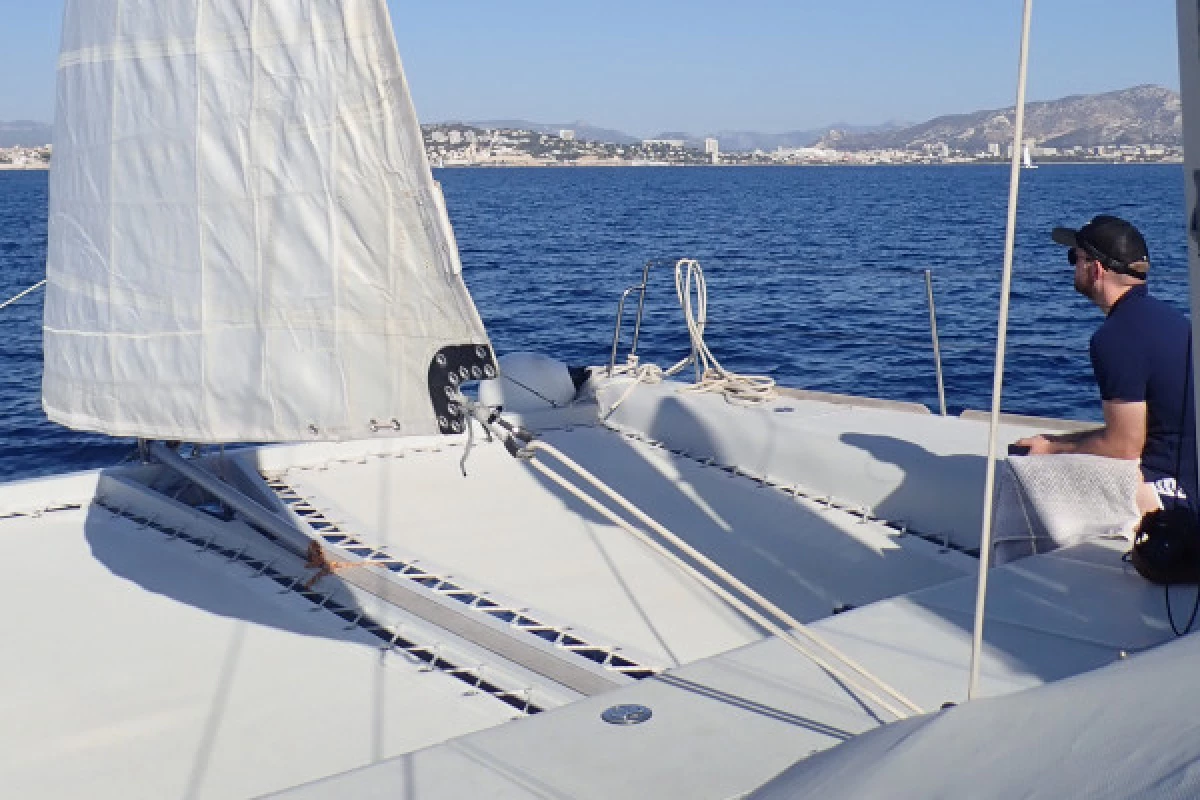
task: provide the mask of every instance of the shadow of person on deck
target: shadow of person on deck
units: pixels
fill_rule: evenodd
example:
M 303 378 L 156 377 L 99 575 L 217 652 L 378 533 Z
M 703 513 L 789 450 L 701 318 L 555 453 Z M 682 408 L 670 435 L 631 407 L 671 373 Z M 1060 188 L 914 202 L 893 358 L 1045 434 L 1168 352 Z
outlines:
M 740 440 L 742 459 L 729 452 L 730 437 L 693 406 L 711 399 L 669 394 L 658 399 L 644 424 L 649 443 L 601 428 L 579 429 L 567 436 L 547 430 L 545 438 L 682 539 L 797 619 L 806 622 L 827 617 L 844 608 L 858 606 L 952 577 L 953 570 L 905 558 L 901 549 L 883 546 L 883 541 L 849 534 L 843 526 L 857 524 L 854 517 L 832 515 L 745 475 L 778 460 L 781 449 L 792 447 L 782 416 L 769 411 L 747 409 L 742 413 L 762 415 L 753 441 Z M 607 538 L 612 523 L 570 495 L 543 479 L 543 487 L 587 523 L 598 548 Z M 600 547 L 610 569 L 632 603 L 641 607 L 641 595 L 653 596 L 655 587 L 635 586 L 626 576 L 645 571 L 632 563 L 615 563 Z M 701 590 L 706 603 L 713 598 Z
M 915 533 L 947 540 L 960 547 L 973 551 L 978 548 L 987 457 L 973 454 L 939 455 L 912 441 L 881 434 L 846 432 L 838 436 L 841 442 L 864 452 L 876 462 L 893 465 L 902 473 L 899 485 L 873 506 L 873 513 L 879 518 L 908 525 Z

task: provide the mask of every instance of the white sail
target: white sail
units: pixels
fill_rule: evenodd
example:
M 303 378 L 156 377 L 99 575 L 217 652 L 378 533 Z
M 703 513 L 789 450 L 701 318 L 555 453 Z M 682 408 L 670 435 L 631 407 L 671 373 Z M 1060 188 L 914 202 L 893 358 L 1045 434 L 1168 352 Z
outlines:
M 49 222 L 43 403 L 49 418 L 71 427 L 110 434 L 202 442 L 323 440 L 437 432 L 439 425 L 431 396 L 430 362 L 448 345 L 469 345 L 487 363 L 493 358 L 482 323 L 461 279 L 457 250 L 440 191 L 431 174 L 383 0 L 68 0 L 58 75 L 58 102 Z

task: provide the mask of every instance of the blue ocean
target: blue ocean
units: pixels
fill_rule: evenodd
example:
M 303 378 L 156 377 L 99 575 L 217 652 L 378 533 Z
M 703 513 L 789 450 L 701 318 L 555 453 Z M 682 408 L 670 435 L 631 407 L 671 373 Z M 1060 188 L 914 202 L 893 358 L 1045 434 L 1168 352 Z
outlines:
M 686 329 L 675 296 L 672 260 L 697 257 L 703 266 L 709 292 L 707 341 L 722 365 L 737 371 L 769 374 L 787 386 L 938 404 L 923 271 L 932 269 L 947 399 L 951 411 L 990 408 L 1009 173 L 1007 165 L 919 167 L 452 169 L 438 171 L 460 247 L 466 279 L 498 353 L 532 349 L 578 365 L 608 361 L 618 296 L 639 280 L 644 262 L 654 260 L 639 354 L 666 367 L 687 353 Z M 1146 234 L 1152 257 L 1151 292 L 1187 310 L 1187 283 L 1183 169 L 1178 165 L 1048 165 L 1022 173 L 1003 408 L 1008 412 L 1098 420 L 1099 402 L 1087 354 L 1087 341 L 1102 314 L 1074 292 L 1064 250 L 1048 239 L 1052 226 L 1082 224 L 1099 212 L 1130 218 Z M 47 422 L 41 409 L 41 295 L 37 293 L 0 312 L 3 347 L 0 392 L 0 479 L 7 480 L 114 464 L 130 454 L 131 442 L 73 432 Z M 10 297 L 45 277 L 47 174 L 0 171 L 0 300 Z

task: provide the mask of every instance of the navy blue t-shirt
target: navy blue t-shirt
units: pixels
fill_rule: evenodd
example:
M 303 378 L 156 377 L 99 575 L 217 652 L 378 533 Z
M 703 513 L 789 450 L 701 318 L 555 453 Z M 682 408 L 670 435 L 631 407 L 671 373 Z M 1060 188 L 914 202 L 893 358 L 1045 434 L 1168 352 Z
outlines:
M 1106 401 L 1146 402 L 1147 406 L 1147 434 L 1142 456 L 1142 471 L 1146 480 L 1152 482 L 1175 475 L 1179 457 L 1179 483 L 1194 507 L 1198 499 L 1193 384 L 1188 362 L 1190 323 L 1184 315 L 1168 304 L 1149 295 L 1146 285 L 1139 285 L 1128 290 L 1111 309 L 1107 318 L 1091 339 L 1090 356 L 1102 399 Z M 1181 459 L 1178 454 L 1181 440 L 1183 449 Z M 1185 434 L 1180 438 L 1181 419 Z

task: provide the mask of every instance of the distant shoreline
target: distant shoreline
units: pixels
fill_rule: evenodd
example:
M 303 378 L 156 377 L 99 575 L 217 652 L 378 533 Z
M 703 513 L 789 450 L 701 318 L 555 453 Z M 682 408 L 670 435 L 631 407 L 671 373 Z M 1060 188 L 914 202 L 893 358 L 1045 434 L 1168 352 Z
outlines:
M 888 163 L 883 162 L 863 163 L 826 162 L 804 163 L 705 164 L 670 164 L 638 165 L 626 163 L 550 164 L 453 164 L 431 167 L 436 170 L 522 169 L 615 169 L 619 168 L 638 169 L 776 168 L 789 169 L 823 168 L 914 167 L 979 167 L 984 166 L 1010 168 L 1010 162 L 964 161 L 960 162 L 910 162 Z M 1098 166 L 1182 166 L 1184 162 L 1178 160 L 1136 161 L 1079 160 L 1075 161 L 1058 160 L 1039 163 L 1036 167 L 1093 165 Z
M 448 165 L 431 167 L 436 170 L 523 169 L 669 169 L 742 168 L 801 169 L 811 168 L 928 167 L 1009 167 L 1008 162 L 896 163 L 841 163 L 832 162 L 804 164 L 672 164 L 648 165 L 621 164 L 492 164 Z M 1170 166 L 1182 166 L 1183 162 L 1170 160 L 1158 161 L 1120 161 L 1083 160 L 1043 162 L 1038 167 L 1094 165 L 1099 166 L 1142 166 L 1147 165 Z M 0 164 L 0 172 L 47 172 L 50 168 L 49 164 L 35 166 Z

